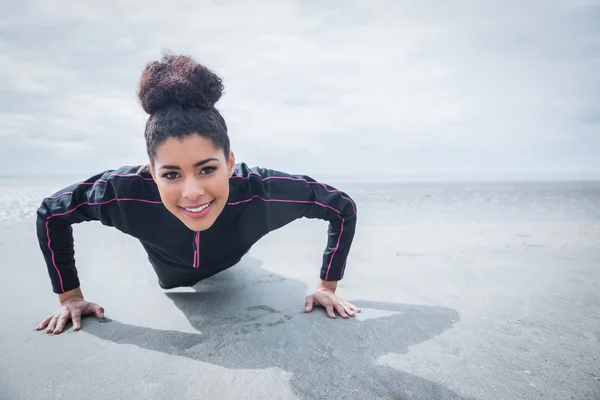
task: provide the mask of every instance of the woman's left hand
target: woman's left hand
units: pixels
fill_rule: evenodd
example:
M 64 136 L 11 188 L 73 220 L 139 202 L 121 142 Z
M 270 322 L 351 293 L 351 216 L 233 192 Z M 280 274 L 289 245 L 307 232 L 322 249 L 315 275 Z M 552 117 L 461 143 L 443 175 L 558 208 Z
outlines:
M 321 306 L 325 308 L 330 318 L 336 318 L 334 311 L 335 309 L 341 317 L 345 318 L 354 317 L 356 312 L 360 312 L 360 309 L 347 301 L 337 296 L 334 290 L 324 287 L 318 287 L 315 293 L 306 297 L 305 308 L 305 312 L 311 312 L 314 306 Z

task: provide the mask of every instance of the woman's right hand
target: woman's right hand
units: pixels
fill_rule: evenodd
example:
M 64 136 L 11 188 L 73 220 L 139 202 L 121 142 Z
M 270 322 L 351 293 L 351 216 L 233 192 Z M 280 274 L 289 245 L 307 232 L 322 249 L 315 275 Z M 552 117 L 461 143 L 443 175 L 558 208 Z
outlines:
M 81 317 L 86 315 L 95 314 L 98 318 L 103 319 L 104 317 L 104 308 L 97 304 L 89 302 L 79 297 L 74 297 L 64 301 L 58 310 L 44 319 L 36 329 L 37 331 L 44 329 L 47 325 L 46 333 L 58 334 L 62 332 L 66 324 L 71 319 L 73 323 L 73 330 L 76 331 L 80 329 L 81 325 Z

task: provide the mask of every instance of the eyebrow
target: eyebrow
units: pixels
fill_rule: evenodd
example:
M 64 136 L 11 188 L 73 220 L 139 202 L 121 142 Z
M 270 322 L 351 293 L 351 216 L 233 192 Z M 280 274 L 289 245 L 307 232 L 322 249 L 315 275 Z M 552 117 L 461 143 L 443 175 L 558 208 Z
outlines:
M 198 162 L 194 164 L 194 167 L 198 167 L 203 165 L 211 161 L 220 161 L 216 158 L 209 158 Z M 169 169 L 178 170 L 182 169 L 179 166 L 175 165 L 164 165 L 159 168 L 161 169 Z

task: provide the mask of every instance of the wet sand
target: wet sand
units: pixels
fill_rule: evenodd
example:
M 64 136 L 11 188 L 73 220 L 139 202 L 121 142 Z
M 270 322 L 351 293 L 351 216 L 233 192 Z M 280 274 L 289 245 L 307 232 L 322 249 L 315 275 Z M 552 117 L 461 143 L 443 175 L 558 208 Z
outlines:
M 265 237 L 239 265 L 189 289 L 163 291 L 159 286 L 140 244 L 116 230 L 92 223 L 75 226 L 76 254 L 85 297 L 104 306 L 107 320 L 100 323 L 94 316 L 84 319 L 82 331 L 51 335 L 33 330 L 40 320 L 57 307 L 37 245 L 33 221 L 30 217 L 0 222 L 1 287 L 0 296 L 0 399 L 14 400 L 43 398 L 80 399 L 397 399 L 600 399 L 600 221 L 593 219 L 539 218 L 535 220 L 443 221 L 403 221 L 382 218 L 362 202 L 363 213 L 340 294 L 364 309 L 354 320 L 329 319 L 321 308 L 310 314 L 303 313 L 304 298 L 316 284 L 327 224 L 320 221 L 299 221 Z

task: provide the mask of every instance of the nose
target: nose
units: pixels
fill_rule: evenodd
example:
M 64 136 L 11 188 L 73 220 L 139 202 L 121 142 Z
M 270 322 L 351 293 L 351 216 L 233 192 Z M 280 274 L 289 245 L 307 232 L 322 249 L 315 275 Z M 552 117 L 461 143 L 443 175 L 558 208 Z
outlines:
M 189 178 L 184 181 L 182 193 L 182 197 L 191 200 L 195 200 L 201 197 L 204 193 L 204 189 L 202 185 L 199 181 L 192 178 Z

